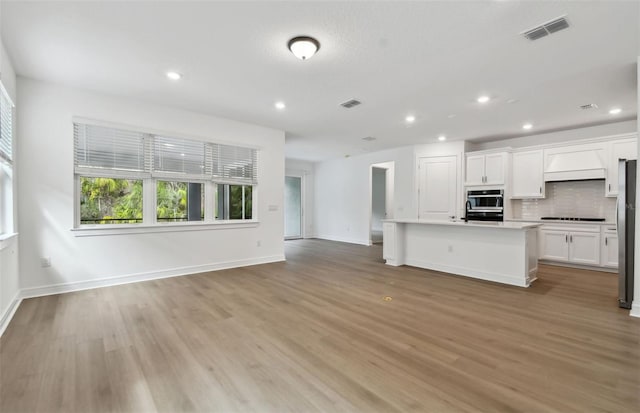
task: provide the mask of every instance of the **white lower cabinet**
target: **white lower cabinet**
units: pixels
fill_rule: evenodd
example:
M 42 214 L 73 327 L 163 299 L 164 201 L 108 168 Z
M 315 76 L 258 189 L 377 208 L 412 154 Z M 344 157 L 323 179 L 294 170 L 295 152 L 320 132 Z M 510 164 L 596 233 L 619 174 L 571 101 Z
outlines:
M 618 266 L 618 240 L 616 228 L 604 227 L 602 236 L 601 247 L 602 254 L 601 255 L 601 265 L 606 267 L 617 268 Z
M 596 226 L 582 227 L 563 227 L 553 226 L 549 228 L 543 226 L 540 230 L 540 246 L 540 259 L 552 261 L 566 262 L 570 263 L 593 266 L 599 266 L 601 261 L 600 228 Z
M 395 245 L 396 243 L 395 236 L 396 238 L 396 224 L 392 223 L 385 222 L 383 225 L 383 237 L 384 241 L 383 246 L 383 259 L 388 260 L 394 260 L 396 257 Z

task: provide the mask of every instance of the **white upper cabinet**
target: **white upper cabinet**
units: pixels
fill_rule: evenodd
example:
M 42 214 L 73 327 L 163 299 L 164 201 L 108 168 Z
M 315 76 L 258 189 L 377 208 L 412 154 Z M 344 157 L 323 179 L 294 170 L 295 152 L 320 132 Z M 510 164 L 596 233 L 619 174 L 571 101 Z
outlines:
M 512 182 L 511 192 L 512 190 L 511 198 L 544 198 L 543 163 L 543 150 L 534 150 L 530 151 L 512 153 Z
M 465 185 L 484 185 L 485 165 L 485 155 L 475 155 L 473 156 L 467 156 L 466 161 L 466 172 Z
M 633 160 L 637 159 L 637 138 L 629 138 L 609 142 L 609 158 L 606 181 L 606 196 L 610 197 L 614 197 L 618 195 L 618 165 L 619 159 Z
M 465 186 L 471 186 L 496 185 L 504 185 L 506 172 L 507 156 L 506 152 L 495 153 L 474 155 L 468 155 L 466 158 L 466 163 Z

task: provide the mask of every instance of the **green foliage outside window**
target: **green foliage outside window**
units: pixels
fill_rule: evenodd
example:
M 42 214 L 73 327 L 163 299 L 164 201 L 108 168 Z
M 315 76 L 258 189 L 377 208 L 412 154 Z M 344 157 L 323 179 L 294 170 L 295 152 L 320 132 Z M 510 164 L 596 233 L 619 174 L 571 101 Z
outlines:
M 81 177 L 81 190 L 80 211 L 82 224 L 126 224 L 142 222 L 142 180 L 135 180 L 108 178 L 97 178 Z

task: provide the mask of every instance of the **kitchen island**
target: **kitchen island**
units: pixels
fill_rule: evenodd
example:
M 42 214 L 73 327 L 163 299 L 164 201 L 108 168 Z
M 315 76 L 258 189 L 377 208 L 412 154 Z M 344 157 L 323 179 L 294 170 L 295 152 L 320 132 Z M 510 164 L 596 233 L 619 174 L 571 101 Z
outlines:
M 388 265 L 396 266 L 407 265 L 522 287 L 527 287 L 536 279 L 538 266 L 537 235 L 537 227 L 541 224 L 520 222 L 492 222 L 396 219 L 383 221 L 383 257 Z

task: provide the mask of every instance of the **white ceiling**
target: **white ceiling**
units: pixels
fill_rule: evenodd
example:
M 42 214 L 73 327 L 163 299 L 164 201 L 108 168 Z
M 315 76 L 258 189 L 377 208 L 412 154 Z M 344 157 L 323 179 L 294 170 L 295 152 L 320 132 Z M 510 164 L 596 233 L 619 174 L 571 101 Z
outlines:
M 440 133 L 451 139 L 488 140 L 522 135 L 525 120 L 535 125 L 529 133 L 636 118 L 636 62 L 639 54 L 639 2 L 524 2 L 506 1 L 486 2 L 156 2 L 2 2 L 2 38 L 19 75 L 197 111 L 286 130 L 286 156 L 299 159 L 318 160 L 415 143 L 435 142 Z M 565 13 L 572 27 L 532 43 L 518 33 Z M 299 61 L 286 49 L 287 40 L 301 34 L 313 35 L 322 43 L 319 53 L 308 61 Z M 344 109 L 338 104 L 350 98 L 358 98 L 364 104 L 352 109 Z M 168 81 L 164 72 L 173 69 L 185 74 L 179 82 Z M 484 106 L 474 101 L 483 92 L 494 98 Z M 607 113 L 612 106 L 620 106 L 624 111 L 615 118 Z M 601 109 L 584 111 L 577 106 L 594 102 Z M 415 114 L 417 121 L 408 128 L 404 121 L 406 114 Z M 286 111 L 275 110 L 274 101 L 286 101 Z M 361 140 L 367 135 L 378 138 L 371 143 Z

